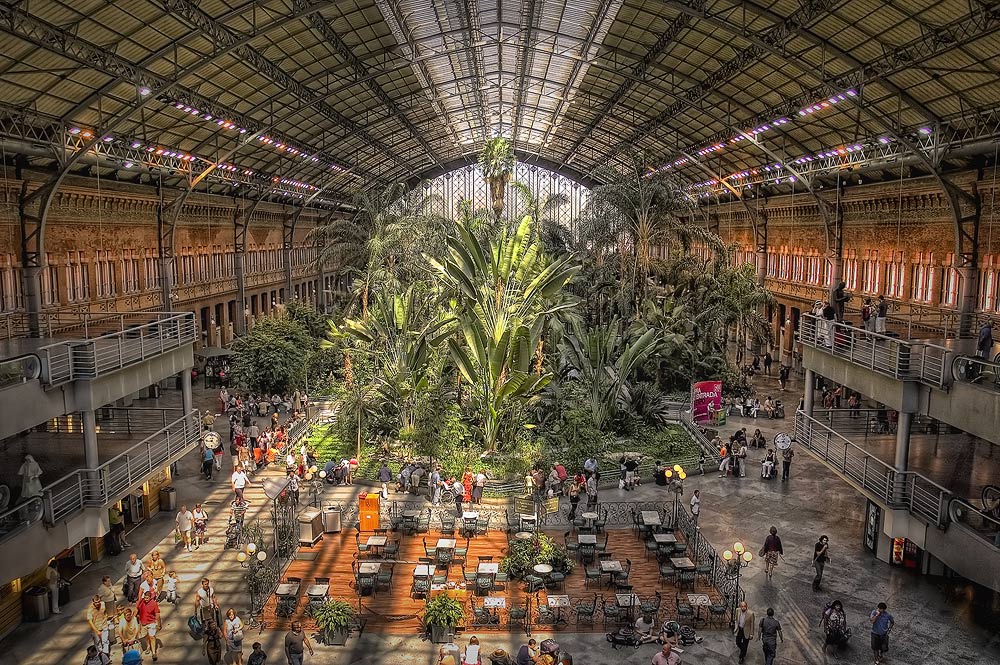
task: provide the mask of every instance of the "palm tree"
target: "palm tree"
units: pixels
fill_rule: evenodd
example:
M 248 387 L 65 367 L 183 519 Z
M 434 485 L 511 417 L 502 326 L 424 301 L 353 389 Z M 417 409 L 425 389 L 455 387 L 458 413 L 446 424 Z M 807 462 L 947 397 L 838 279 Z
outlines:
M 483 439 L 488 452 L 496 451 L 501 429 L 518 409 L 551 380 L 548 372 L 532 372 L 532 361 L 548 318 L 573 305 L 562 295 L 562 290 L 580 268 L 569 255 L 550 260 L 542 253 L 538 241 L 531 241 L 532 219 L 526 216 L 513 232 L 504 231 L 490 244 L 480 241 L 463 221 L 457 222 L 458 235 L 449 239 L 450 254 L 442 261 L 430 260 L 435 267 L 461 334 L 448 340 L 449 350 L 463 378 L 468 383 L 483 426 Z
M 501 137 L 495 137 L 487 140 L 479 155 L 478 164 L 483 177 L 489 185 L 489 191 L 494 215 L 499 221 L 504 209 L 504 199 L 506 187 L 514 171 L 515 157 L 512 144 L 508 139 Z

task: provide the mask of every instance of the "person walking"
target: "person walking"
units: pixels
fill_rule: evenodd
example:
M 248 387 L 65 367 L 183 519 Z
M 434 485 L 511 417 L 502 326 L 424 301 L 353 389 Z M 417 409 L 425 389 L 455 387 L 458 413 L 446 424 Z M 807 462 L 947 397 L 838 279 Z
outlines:
M 442 489 L 441 470 L 440 466 L 435 466 L 429 476 L 429 495 L 431 500 L 432 506 L 440 505 Z
M 884 295 L 879 295 L 876 307 L 875 333 L 885 335 L 887 318 L 888 304 Z
M 131 553 L 126 563 L 125 588 L 125 593 L 127 600 L 131 603 L 137 602 L 139 595 L 139 588 L 145 568 L 145 564 L 139 559 L 135 553 Z
M 232 487 L 237 501 L 243 504 L 244 500 L 244 492 L 247 485 L 252 484 L 244 469 L 238 464 L 236 464 L 231 478 Z
M 814 592 L 820 591 L 825 565 L 830 559 L 828 549 L 829 538 L 825 535 L 821 535 L 814 548 L 813 566 L 816 572 L 812 586 Z
M 778 380 L 780 392 L 785 392 L 790 372 L 790 367 L 786 365 L 782 365 L 778 372 Z
M 155 663 L 158 659 L 157 651 L 158 649 L 157 632 L 161 625 L 160 609 L 154 596 L 147 591 L 138 602 L 136 606 L 139 623 L 144 628 L 146 635 L 146 650 L 152 654 L 152 659 Z
M 191 533 L 193 526 L 193 515 L 186 505 L 182 505 L 175 518 L 175 529 L 187 552 L 191 552 Z
M 651 661 L 651 665 L 681 665 L 681 656 L 673 650 L 671 644 L 664 644 L 659 652 L 654 655 Z
M 147 565 L 147 571 L 151 574 L 155 584 L 156 589 L 162 591 L 164 587 L 164 578 L 166 574 L 166 565 L 164 560 L 162 559 L 158 550 L 152 550 L 150 557 L 150 561 Z
M 774 617 L 774 609 L 769 607 L 766 611 L 766 615 L 761 621 L 759 629 L 759 637 L 762 643 L 763 652 L 765 665 L 773 665 L 776 654 L 778 640 L 783 642 L 783 637 L 780 624 Z
M 696 526 L 699 520 L 701 499 L 700 498 L 700 490 L 696 488 L 690 500 L 690 508 L 692 517 L 692 521 Z
M 209 578 L 202 578 L 201 584 L 201 588 L 196 592 L 194 602 L 195 606 L 194 611 L 196 616 L 204 623 L 211 619 L 215 620 L 219 607 L 218 600 L 214 589 L 211 585 Z
M 773 362 L 773 358 L 769 351 L 765 351 L 763 358 L 763 366 L 765 375 L 770 376 L 771 367 Z
M 123 655 L 137 645 L 141 637 L 141 627 L 132 607 L 125 607 L 122 618 L 118 621 L 117 630 L 117 634 L 118 640 L 121 646 Z
M 197 550 L 205 542 L 208 516 L 201 503 L 196 503 L 192 512 L 193 522 L 193 531 L 194 549 Z
M 215 456 L 214 450 L 205 446 L 203 452 L 202 473 L 205 479 L 211 481 L 213 473 L 213 464 Z
M 260 642 L 255 642 L 252 646 L 252 651 L 247 660 L 247 665 L 265 665 L 267 658 L 266 651 L 265 653 Z
M 453 477 L 452 477 L 447 486 L 453 497 L 457 517 L 461 518 L 463 514 L 463 505 L 465 494 L 465 489 L 462 483 Z
M 768 580 L 772 580 L 774 570 L 777 565 L 779 557 L 783 558 L 783 549 L 781 539 L 777 534 L 777 530 L 775 526 L 770 526 L 769 533 L 759 554 L 765 558 L 765 566 L 766 576 Z
M 571 479 L 568 479 L 568 494 L 571 507 L 567 518 L 571 521 L 576 518 L 578 506 L 580 501 L 580 495 L 581 489 L 580 485 L 575 478 Z
M 242 621 L 237 615 L 233 608 L 229 608 L 226 613 L 226 618 L 224 624 L 224 633 L 226 640 L 226 653 L 228 661 L 233 665 L 242 665 L 243 659 L 242 652 L 243 646 L 244 630 Z
M 291 630 L 285 635 L 284 642 L 284 650 L 287 660 L 288 665 L 303 665 L 304 657 L 304 650 L 308 649 L 310 656 L 314 656 L 314 651 L 308 636 L 303 632 L 301 623 L 297 621 L 292 623 Z
M 874 655 L 874 662 L 876 665 L 880 664 L 883 656 L 888 650 L 889 643 L 888 640 L 889 634 L 894 625 L 894 618 L 888 611 L 886 603 L 880 602 L 875 610 L 872 611 L 869 618 L 871 625 L 871 645 Z
M 86 615 L 87 624 L 91 631 L 94 648 L 100 653 L 110 657 L 110 646 L 113 633 L 113 624 L 109 626 L 108 608 L 99 595 L 95 595 L 90 606 L 87 610 Z
M 734 632 L 737 646 L 739 650 L 739 664 L 744 663 L 749 645 L 754 639 L 755 623 L 755 616 L 753 611 L 749 610 L 747 603 L 744 601 L 740 603 L 735 619 Z
M 205 623 L 203 635 L 203 653 L 206 655 L 209 665 L 221 665 L 222 661 L 222 653 L 223 635 L 221 630 L 214 620 L 209 620 Z
M 789 447 L 782 451 L 782 481 L 789 480 L 790 465 L 794 456 L 794 452 L 791 447 Z

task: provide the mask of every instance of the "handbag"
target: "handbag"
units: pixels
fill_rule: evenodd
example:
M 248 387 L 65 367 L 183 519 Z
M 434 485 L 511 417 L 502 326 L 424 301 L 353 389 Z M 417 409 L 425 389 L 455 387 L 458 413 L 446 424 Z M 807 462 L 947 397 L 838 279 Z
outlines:
M 764 547 L 762 546 L 759 551 L 759 557 L 763 557 L 766 555 L 766 551 Z

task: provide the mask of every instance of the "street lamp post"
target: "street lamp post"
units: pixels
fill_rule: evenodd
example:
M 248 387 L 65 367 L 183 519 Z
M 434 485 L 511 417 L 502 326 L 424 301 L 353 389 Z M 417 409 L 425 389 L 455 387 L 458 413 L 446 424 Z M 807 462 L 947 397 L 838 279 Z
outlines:
M 239 564 L 247 570 L 246 576 L 248 592 L 249 592 L 252 611 L 257 612 L 263 605 L 263 599 L 256 598 L 257 594 L 257 582 L 259 574 L 267 559 L 267 553 L 264 549 L 259 549 L 254 542 L 248 542 L 244 551 L 240 551 L 236 557 Z
M 665 476 L 669 481 L 669 490 L 674 494 L 673 502 L 671 527 L 676 528 L 678 521 L 678 503 L 679 497 L 683 492 L 683 486 L 682 481 L 686 479 L 687 475 L 684 469 L 679 464 L 675 464 L 672 468 L 665 469 Z
M 733 544 L 732 550 L 727 549 L 723 553 L 723 557 L 726 563 L 727 568 L 726 573 L 730 578 L 735 577 L 735 590 L 733 594 L 730 627 L 735 626 L 736 614 L 739 602 L 741 569 L 749 565 L 753 558 L 752 553 L 746 550 L 744 546 L 739 540 Z

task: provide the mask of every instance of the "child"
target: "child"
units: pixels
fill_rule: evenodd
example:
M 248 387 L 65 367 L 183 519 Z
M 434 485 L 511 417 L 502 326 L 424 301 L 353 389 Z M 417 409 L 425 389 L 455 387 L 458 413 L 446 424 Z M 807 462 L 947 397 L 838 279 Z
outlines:
M 176 572 L 170 571 L 168 574 L 168 578 L 166 582 L 166 601 L 173 604 L 176 604 L 177 598 L 177 577 Z
M 260 642 L 255 642 L 252 646 L 253 650 L 247 661 L 247 665 L 264 665 L 267 658 L 266 653 L 262 650 L 262 646 Z

